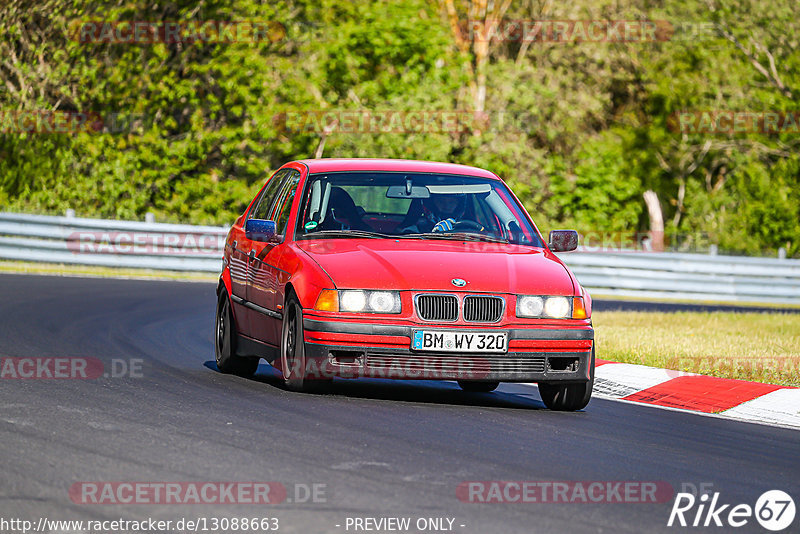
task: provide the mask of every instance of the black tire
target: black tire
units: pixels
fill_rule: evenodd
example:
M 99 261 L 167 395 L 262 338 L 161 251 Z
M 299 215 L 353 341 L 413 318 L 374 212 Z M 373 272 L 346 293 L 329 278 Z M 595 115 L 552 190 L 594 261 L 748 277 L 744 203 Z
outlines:
M 291 291 L 287 296 L 286 303 L 284 307 L 283 321 L 281 333 L 281 369 L 285 385 L 289 390 L 301 392 L 318 391 L 332 382 L 332 378 L 327 378 L 320 376 L 308 376 L 308 367 L 305 348 L 303 325 L 303 310 L 295 294 Z
M 539 383 L 538 386 L 540 395 L 545 406 L 551 410 L 558 411 L 575 411 L 585 408 L 588 404 L 591 398 L 593 387 L 594 378 L 595 360 L 594 349 L 593 347 L 590 365 L 590 373 L 591 377 L 589 381 L 582 383 L 565 384 L 551 383 Z
M 458 383 L 460 387 L 463 391 L 470 392 L 490 392 L 495 390 L 499 385 L 499 381 L 473 381 L 459 380 Z
M 236 349 L 237 331 L 227 292 L 224 290 L 219 293 L 215 325 L 215 355 L 217 367 L 221 373 L 232 374 L 244 377 L 250 377 L 254 375 L 259 365 L 259 359 L 236 356 Z

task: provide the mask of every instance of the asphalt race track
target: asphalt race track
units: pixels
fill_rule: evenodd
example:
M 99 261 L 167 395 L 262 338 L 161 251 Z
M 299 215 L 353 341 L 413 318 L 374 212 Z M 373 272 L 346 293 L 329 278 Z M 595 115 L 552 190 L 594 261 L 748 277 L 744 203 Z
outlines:
M 102 359 L 106 373 L 141 364 L 136 376 L 0 381 L 0 457 L 2 461 L 0 516 L 28 519 L 164 519 L 227 517 L 278 517 L 281 532 L 313 533 L 344 532 L 347 518 L 385 517 L 454 518 L 453 532 L 476 533 L 686 531 L 666 526 L 673 501 L 655 504 L 465 503 L 456 498 L 456 488 L 465 481 L 666 481 L 678 492 L 682 484 L 710 484 L 722 503 L 753 505 L 764 490 L 783 489 L 797 500 L 800 495 L 800 432 L 596 399 L 581 413 L 557 413 L 546 410 L 533 386 L 504 385 L 494 394 L 463 394 L 455 383 L 339 380 L 324 394 L 297 394 L 284 390 L 272 369 L 263 363 L 255 380 L 220 374 L 213 363 L 214 284 L 13 275 L 0 275 L 0 357 L 88 357 Z M 288 488 L 292 500 L 295 485 L 324 484 L 325 496 L 317 501 L 274 505 L 78 505 L 69 498 L 69 487 L 80 481 L 278 481 Z M 740 532 L 764 531 L 753 518 Z

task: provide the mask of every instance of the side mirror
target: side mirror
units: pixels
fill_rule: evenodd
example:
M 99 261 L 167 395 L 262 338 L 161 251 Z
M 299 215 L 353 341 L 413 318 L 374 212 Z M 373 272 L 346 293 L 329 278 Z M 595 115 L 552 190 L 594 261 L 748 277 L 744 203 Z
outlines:
M 576 250 L 578 246 L 578 233 L 574 230 L 552 230 L 549 235 L 549 247 L 552 252 L 567 252 Z
M 252 219 L 246 221 L 245 230 L 246 238 L 254 241 L 265 242 L 274 241 L 276 236 L 276 223 L 270 220 Z

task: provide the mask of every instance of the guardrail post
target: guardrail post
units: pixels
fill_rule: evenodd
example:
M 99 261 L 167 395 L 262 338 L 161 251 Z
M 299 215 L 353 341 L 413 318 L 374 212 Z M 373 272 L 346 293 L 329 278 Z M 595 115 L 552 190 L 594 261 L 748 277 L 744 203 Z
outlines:
M 155 221 L 155 217 L 153 213 L 149 212 L 148 211 L 145 215 L 145 222 L 148 223 L 154 223 Z
M 780 260 L 786 259 L 787 255 L 787 252 L 785 248 L 784 247 L 780 247 L 778 250 L 778 259 L 782 259 Z
M 709 255 L 716 256 L 718 253 L 718 246 L 715 244 L 711 244 L 709 247 Z
M 74 218 L 76 214 L 74 209 L 73 209 L 70 208 L 65 211 L 65 216 L 68 218 Z

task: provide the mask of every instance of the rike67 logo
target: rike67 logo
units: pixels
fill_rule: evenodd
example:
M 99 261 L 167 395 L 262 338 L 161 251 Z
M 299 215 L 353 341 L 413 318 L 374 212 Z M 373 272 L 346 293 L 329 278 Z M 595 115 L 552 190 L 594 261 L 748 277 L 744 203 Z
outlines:
M 667 526 L 697 527 L 724 526 L 736 528 L 748 525 L 754 517 L 761 526 L 770 531 L 783 531 L 793 524 L 796 513 L 795 503 L 790 495 L 780 490 L 770 490 L 760 496 L 753 507 L 743 503 L 735 505 L 720 503 L 720 492 L 714 492 L 710 497 L 707 492 L 698 497 L 691 493 L 677 493 L 668 521 Z

